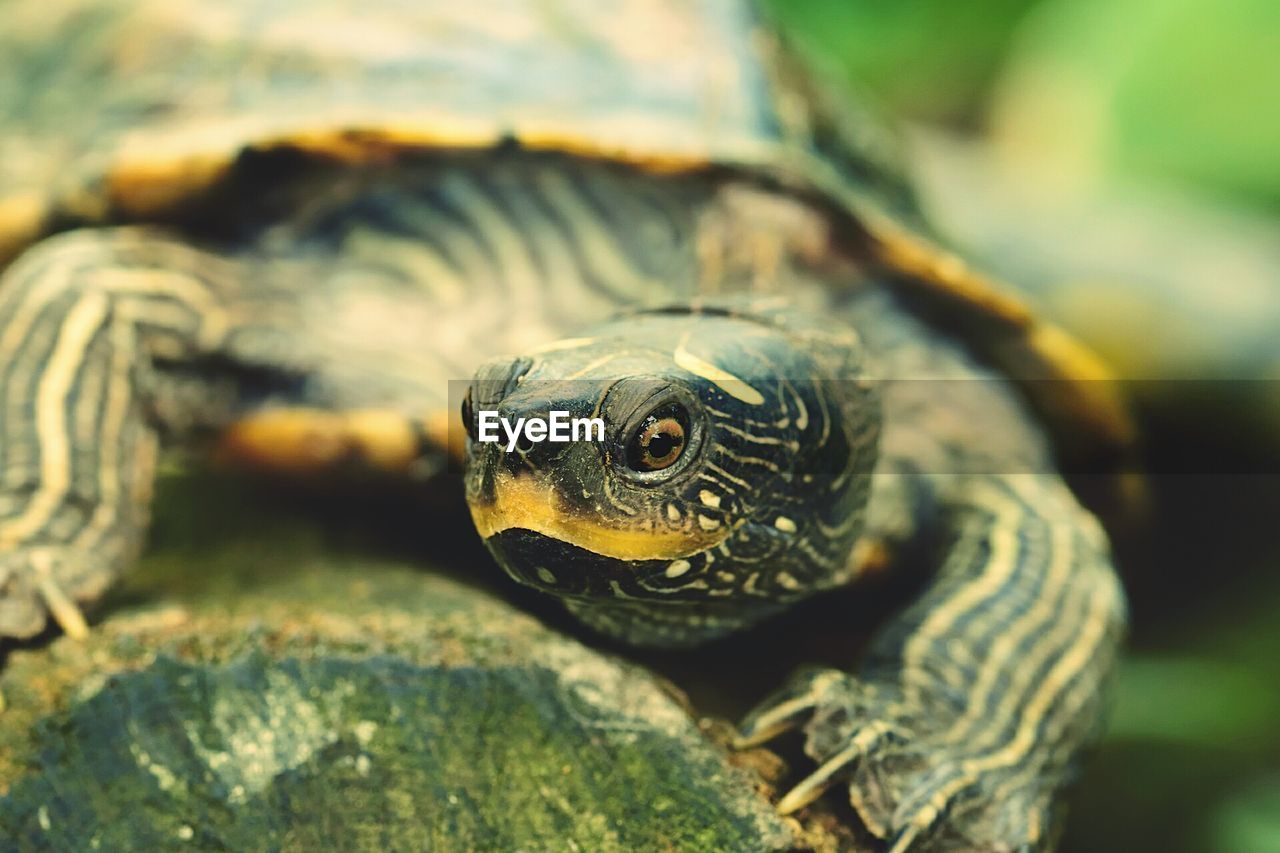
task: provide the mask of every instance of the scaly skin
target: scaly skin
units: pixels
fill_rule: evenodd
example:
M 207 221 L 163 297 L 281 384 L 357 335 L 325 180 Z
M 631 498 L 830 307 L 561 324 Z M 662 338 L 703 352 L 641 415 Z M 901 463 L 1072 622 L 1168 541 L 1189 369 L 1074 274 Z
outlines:
M 689 643 L 741 627 L 814 593 L 855 580 L 868 555 L 933 549 L 934 580 L 918 602 L 890 621 L 858 669 L 807 677 L 745 724 L 746 742 L 803 724 L 819 769 L 780 805 L 798 809 L 830 783 L 845 780 L 864 823 L 899 849 L 955 840 L 998 849 L 1049 845 L 1057 795 L 1098 722 L 1100 685 L 1111 670 L 1124 610 L 1100 531 L 1055 475 L 1039 428 L 1007 384 L 901 307 L 805 203 L 732 174 L 654 176 L 624 167 L 499 150 L 489 160 L 441 158 L 281 181 L 284 201 L 229 210 L 241 234 L 195 237 L 145 228 L 85 230 L 40 243 L 0 277 L 0 547 L 0 634 L 23 637 L 41 629 L 48 612 L 76 631 L 75 601 L 92 602 L 124 567 L 142 540 L 155 446 L 232 428 L 232 445 L 276 452 L 253 461 L 285 469 L 366 464 L 418 477 L 445 451 L 432 427 L 447 398 L 447 382 L 496 354 L 572 337 L 482 369 L 473 388 L 477 403 L 525 410 L 580 409 L 623 379 L 641 380 L 647 390 L 603 407 L 611 438 L 624 450 L 642 403 L 675 394 L 698 419 L 676 473 L 625 489 L 624 454 L 585 444 L 548 459 L 473 453 L 467 481 L 474 512 L 499 560 L 517 579 L 565 596 L 571 610 L 596 628 L 639 642 Z M 560 390 L 517 394 L 516 374 L 526 368 Z M 591 326 L 621 308 L 642 312 L 612 325 Z
M 1124 620 L 1124 604 L 1101 529 L 1052 471 L 1034 430 L 1001 384 L 871 293 L 841 307 L 862 334 L 776 308 L 776 299 L 643 314 L 585 332 L 579 342 L 482 368 L 473 387 L 476 407 L 491 407 L 512 420 L 558 409 L 603 415 L 608 438 L 603 445 L 543 443 L 517 455 L 472 441 L 467 496 L 492 553 L 515 580 L 564 598 L 574 614 L 600 630 L 647 645 L 691 645 L 759 621 L 794 601 L 857 577 L 860 553 L 925 549 L 936 566 L 932 583 L 915 603 L 889 621 L 854 672 L 808 672 L 746 720 L 740 742 L 750 746 L 802 725 L 819 768 L 778 803 L 784 813 L 801 808 L 838 780 L 848 782 L 853 803 L 867 828 L 899 851 L 944 842 L 985 849 L 1038 849 L 1052 844 L 1057 798 L 1082 745 L 1093 736 Z M 647 411 L 666 411 L 683 406 L 691 427 L 685 455 L 662 471 L 639 471 L 633 453 Z M 547 524 L 529 506 L 547 506 L 573 523 Z

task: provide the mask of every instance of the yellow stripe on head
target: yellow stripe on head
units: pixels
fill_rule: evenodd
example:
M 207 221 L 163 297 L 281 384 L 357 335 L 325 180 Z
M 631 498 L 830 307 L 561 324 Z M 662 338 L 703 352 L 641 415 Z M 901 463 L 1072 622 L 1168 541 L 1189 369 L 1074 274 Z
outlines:
M 750 405 L 760 405 L 764 403 L 764 397 L 746 382 L 711 363 L 700 358 L 689 352 L 685 345 L 687 341 L 687 336 L 676 348 L 673 354 L 673 358 L 677 366 L 714 384 L 733 397 Z
M 733 528 L 722 526 L 713 532 L 697 528 L 677 531 L 664 528 L 612 525 L 565 510 L 558 499 L 553 485 L 543 479 L 528 476 L 514 477 L 505 473 L 498 473 L 494 489 L 495 499 L 491 504 L 471 504 L 471 514 L 480 534 L 485 540 L 507 529 L 525 529 L 578 547 L 600 555 L 621 560 L 673 560 L 689 556 L 720 544 L 728 538 Z

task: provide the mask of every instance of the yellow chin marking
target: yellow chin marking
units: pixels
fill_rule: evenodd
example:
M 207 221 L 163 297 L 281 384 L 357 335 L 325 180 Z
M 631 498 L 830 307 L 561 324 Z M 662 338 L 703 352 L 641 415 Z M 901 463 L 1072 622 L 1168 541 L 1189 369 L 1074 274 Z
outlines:
M 714 384 L 730 395 L 750 405 L 761 405 L 764 401 L 763 396 L 746 382 L 711 363 L 699 358 L 688 351 L 685 346 L 685 341 L 681 341 L 673 353 L 673 358 L 677 366 Z
M 597 520 L 568 513 L 561 508 L 553 487 L 544 480 L 528 476 L 516 477 L 499 473 L 495 486 L 495 500 L 491 505 L 470 507 L 474 522 L 481 536 L 486 539 L 507 529 L 526 529 L 607 557 L 623 560 L 673 560 L 689 556 L 722 543 L 731 531 L 726 525 L 715 531 L 696 529 L 685 531 L 606 525 Z

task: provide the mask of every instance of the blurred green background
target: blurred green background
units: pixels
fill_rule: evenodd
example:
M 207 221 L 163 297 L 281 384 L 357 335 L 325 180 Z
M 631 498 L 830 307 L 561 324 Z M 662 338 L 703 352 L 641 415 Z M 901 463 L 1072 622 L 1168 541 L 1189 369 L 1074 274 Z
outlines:
M 769 0 L 768 5 L 799 42 L 898 116 L 996 136 L 1002 143 L 1029 146 L 1051 167 L 1115 179 L 1151 179 L 1280 214 L 1280 4 L 1270 0 L 971 0 L 963 4 L 938 0 Z
M 1152 523 L 1117 539 L 1135 614 L 1130 650 L 1119 680 L 1110 731 L 1084 776 L 1064 839 L 1063 850 L 1280 851 L 1280 538 L 1275 521 L 1280 512 L 1280 288 L 1280 2 L 1273 0 L 772 0 L 767 4 L 802 49 L 886 113 L 908 121 L 925 198 L 949 238 L 1031 292 L 1031 297 L 1114 361 L 1130 383 L 1147 435 L 1146 462 L 1155 472 Z M 1186 376 L 1210 380 L 1191 395 Z

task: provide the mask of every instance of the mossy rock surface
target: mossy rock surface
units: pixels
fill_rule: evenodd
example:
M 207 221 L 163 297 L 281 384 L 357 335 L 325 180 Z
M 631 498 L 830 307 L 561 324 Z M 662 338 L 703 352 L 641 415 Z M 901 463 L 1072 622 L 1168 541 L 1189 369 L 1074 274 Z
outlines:
M 334 555 L 297 543 L 272 550 L 236 544 L 203 558 L 160 550 L 134 576 L 131 604 L 115 607 L 84 643 L 63 638 L 10 652 L 0 678 L 7 705 L 0 722 L 0 847 L 23 850 L 130 849 L 775 849 L 816 843 L 795 822 L 777 817 L 750 759 L 732 755 L 694 719 L 680 697 L 643 669 L 588 649 L 479 589 L 397 563 Z M 180 571 L 166 594 L 146 592 Z

